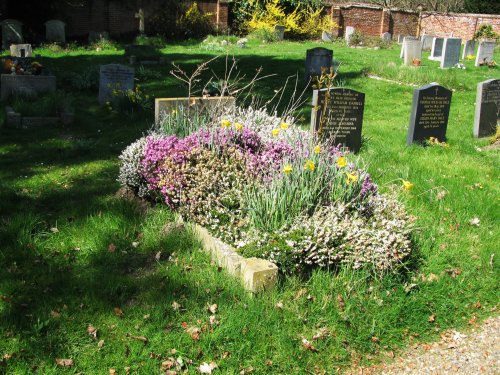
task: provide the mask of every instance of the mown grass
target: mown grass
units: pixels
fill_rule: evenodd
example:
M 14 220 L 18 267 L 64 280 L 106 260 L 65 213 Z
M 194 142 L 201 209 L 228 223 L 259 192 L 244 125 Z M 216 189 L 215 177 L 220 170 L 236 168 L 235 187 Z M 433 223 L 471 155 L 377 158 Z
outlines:
M 447 82 L 454 90 L 448 130 L 449 148 L 405 146 L 413 87 L 368 79 L 364 73 L 376 64 L 396 63 L 396 70 L 401 71 L 397 47 L 385 50 L 352 49 L 333 44 L 335 58 L 341 62 L 339 79 L 344 85 L 366 93 L 364 133 L 368 139 L 361 152 L 372 175 L 383 191 L 396 191 L 417 220 L 414 267 L 405 274 L 377 279 L 366 273 L 344 270 L 337 274 L 317 270 L 310 277 L 282 279 L 277 289 L 251 299 L 236 281 L 217 269 L 188 232 L 163 228 L 174 216 L 161 205 L 145 210 L 143 206 L 116 197 L 119 152 L 151 126 L 152 112 L 137 115 L 113 114 L 98 105 L 95 91 L 77 91 L 63 81 L 58 86 L 76 97 L 76 123 L 69 128 L 55 127 L 26 130 L 2 128 L 0 139 L 0 296 L 0 373 L 106 373 L 111 368 L 141 374 L 159 373 L 163 359 L 182 357 L 191 374 L 203 362 L 216 361 L 220 373 L 237 373 L 252 366 L 255 373 L 328 373 L 389 358 L 384 355 L 418 340 L 434 340 L 443 329 L 478 324 L 482 318 L 496 313 L 498 296 L 499 151 L 483 152 L 476 150 L 488 141 L 472 139 L 476 83 L 498 75 L 499 69 L 486 68 L 442 71 L 433 62 L 418 72 L 397 77 L 406 83 Z M 249 77 L 262 65 L 266 74 L 277 74 L 255 86 L 256 92 L 269 99 L 288 77 L 298 72 L 300 88 L 305 51 L 318 43 L 296 43 L 262 44 L 250 40 L 248 50 L 230 46 L 229 53 L 237 56 L 239 69 Z M 77 73 L 93 65 L 126 61 L 122 50 L 96 52 L 81 50 L 61 54 L 39 49 L 43 63 L 57 75 Z M 167 59 L 192 69 L 197 63 L 215 56 L 195 43 L 183 43 L 162 49 Z M 186 89 L 168 74 L 170 66 L 150 67 L 162 75 L 141 84 L 146 93 L 157 96 L 183 96 Z M 75 366 L 67 369 L 56 368 L 55 358 L 72 358 Z M 208 304 L 217 304 L 217 325 L 210 328 Z M 400 178 L 409 179 L 416 187 L 406 194 L 400 187 Z M 182 326 L 202 328 L 199 340 L 194 340 Z M 318 353 L 302 348 L 303 337 L 311 341 Z M 307 124 L 310 107 L 304 104 L 299 113 Z M 312 337 L 325 327 L 330 334 L 312 342 Z M 89 325 L 97 328 L 97 339 L 86 333 Z M 222 75 L 224 63 L 213 65 L 213 70 Z M 481 219 L 478 227 L 468 223 L 474 217 Z M 146 344 L 131 337 L 146 336 Z M 173 309 L 172 302 L 180 303 L 180 309 Z

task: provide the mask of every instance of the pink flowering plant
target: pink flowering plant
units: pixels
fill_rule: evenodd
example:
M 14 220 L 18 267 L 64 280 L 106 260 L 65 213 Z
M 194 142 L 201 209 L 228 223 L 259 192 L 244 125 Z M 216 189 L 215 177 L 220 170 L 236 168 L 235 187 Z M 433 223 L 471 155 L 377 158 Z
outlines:
M 212 117 L 183 137 L 156 131 L 132 144 L 123 152 L 119 181 L 141 196 L 159 199 L 186 219 L 204 226 L 216 236 L 236 247 L 243 255 L 263 257 L 276 262 L 284 272 L 304 271 L 313 267 L 334 267 L 346 265 L 357 268 L 368 266 L 378 271 L 392 271 L 399 268 L 411 252 L 410 239 L 412 226 L 404 210 L 394 198 L 381 195 L 360 160 L 332 145 L 317 142 L 313 136 L 294 125 L 294 119 L 268 115 L 262 110 L 238 108 L 228 112 L 226 118 L 220 115 Z

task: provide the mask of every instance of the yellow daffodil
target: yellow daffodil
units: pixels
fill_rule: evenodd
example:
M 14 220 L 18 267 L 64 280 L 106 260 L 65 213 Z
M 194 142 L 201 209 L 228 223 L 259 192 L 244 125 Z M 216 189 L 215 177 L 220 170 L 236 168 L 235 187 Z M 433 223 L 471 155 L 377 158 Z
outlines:
M 288 165 L 285 165 L 283 169 L 283 173 L 285 173 L 287 175 L 291 173 L 293 169 L 291 165 L 290 164 L 286 164 Z
M 342 156 L 343 157 L 339 157 L 336 161 L 336 163 L 339 168 L 343 168 L 346 167 L 347 163 L 347 162 L 346 158 Z
M 321 147 L 320 145 L 316 145 L 314 148 L 314 152 L 315 154 L 319 154 L 321 151 Z
M 347 173 L 347 184 L 354 183 L 356 183 L 358 179 L 358 176 L 354 174 L 350 173 Z
M 409 191 L 413 189 L 414 185 L 414 183 L 413 185 L 410 181 L 404 180 L 401 182 L 403 183 L 402 187 L 405 191 Z
M 177 110 L 175 109 L 174 108 L 171 112 L 171 114 L 175 116 L 177 114 Z
M 289 128 L 289 124 L 285 122 L 283 122 L 280 124 L 280 128 L 284 130 L 288 129 Z
M 305 164 L 304 169 L 312 171 L 316 170 L 315 169 L 315 163 L 311 160 L 307 160 L 307 162 Z
M 280 134 L 280 129 L 277 128 L 272 130 L 272 134 L 275 138 L 276 137 Z
M 222 128 L 226 128 L 230 126 L 231 124 L 231 122 L 229 120 L 225 119 L 221 121 L 221 126 Z
M 240 123 L 234 123 L 234 125 L 236 129 L 236 130 L 241 131 L 243 129 L 243 125 Z

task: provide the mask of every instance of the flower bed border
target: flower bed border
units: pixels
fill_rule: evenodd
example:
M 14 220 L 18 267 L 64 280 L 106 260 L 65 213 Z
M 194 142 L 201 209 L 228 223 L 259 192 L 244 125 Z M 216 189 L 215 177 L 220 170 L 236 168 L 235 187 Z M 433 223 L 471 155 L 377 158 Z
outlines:
M 178 217 L 177 221 L 187 225 L 192 231 L 195 236 L 201 243 L 204 250 L 211 255 L 212 260 L 220 267 L 224 268 L 230 275 L 241 280 L 244 288 L 249 292 L 256 293 L 273 288 L 277 281 L 278 273 L 278 267 L 273 263 L 267 260 L 258 258 L 245 258 L 238 254 L 233 247 L 214 237 L 209 233 L 207 229 L 195 223 L 189 222 L 185 222 L 182 218 Z

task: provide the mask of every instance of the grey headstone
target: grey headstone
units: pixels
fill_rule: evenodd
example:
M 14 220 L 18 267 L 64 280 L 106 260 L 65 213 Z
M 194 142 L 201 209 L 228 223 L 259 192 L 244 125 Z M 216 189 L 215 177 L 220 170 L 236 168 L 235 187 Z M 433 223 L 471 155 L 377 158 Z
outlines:
M 392 39 L 392 34 L 388 32 L 384 32 L 383 34 L 382 32 L 381 39 L 385 42 L 390 42 Z
M 333 33 L 326 31 L 322 31 L 322 41 L 327 42 L 333 42 L 334 39 L 333 34 Z
M 330 69 L 333 64 L 333 52 L 332 50 L 320 47 L 307 50 L 306 56 L 305 69 L 305 79 L 307 83 L 312 76 L 320 76 L 322 73 L 322 69 Z
M 120 64 L 109 64 L 107 65 L 101 65 L 100 68 L 99 95 L 99 102 L 102 104 L 108 101 L 113 101 L 117 98 L 112 95 L 113 90 L 121 91 L 125 91 L 130 89 L 134 89 L 134 80 L 135 76 L 134 69 Z
M 414 90 L 410 120 L 407 140 L 407 144 L 410 145 L 413 143 L 423 143 L 433 137 L 442 142 L 446 142 L 446 132 L 452 96 L 452 92 L 444 87 L 436 83 L 432 83 Z
M 13 57 L 25 58 L 26 57 L 32 57 L 33 55 L 32 48 L 31 44 L 12 44 L 10 47 L 10 55 Z
M 466 56 L 474 56 L 475 54 L 476 41 L 474 40 L 467 40 L 465 43 L 462 55 L 462 59 L 464 60 L 468 57 Z
M 430 35 L 424 35 L 421 37 L 422 45 L 422 49 L 425 50 L 431 50 L 434 37 Z
M 89 34 L 89 43 L 93 43 L 98 41 L 102 39 L 105 40 L 109 40 L 109 32 L 105 31 L 95 32 L 97 31 L 90 31 Z
M 23 43 L 23 39 L 22 28 L 23 23 L 19 21 L 11 19 L 6 19 L 0 23 L 2 31 L 2 48 L 7 49 L 12 44 L 19 44 Z
M 284 38 L 285 26 L 281 25 L 275 25 L 274 29 L 276 36 L 277 34 L 277 39 L 280 41 L 284 40 Z
M 39 93 L 48 92 L 54 92 L 56 89 L 56 77 L 48 75 L 18 75 L 2 74 L 0 83 L 1 93 L 0 99 L 2 100 L 6 99 L 12 95 L 20 94 L 26 96 L 35 96 Z
M 365 94 L 357 91 L 345 88 L 333 88 L 329 89 L 314 90 L 313 95 L 311 123 L 311 130 L 313 134 L 317 134 L 320 138 L 335 145 L 341 145 L 348 148 L 353 152 L 359 151 L 361 144 L 361 139 L 364 109 Z
M 490 63 L 493 61 L 494 51 L 496 43 L 493 41 L 483 41 L 481 42 L 480 42 L 476 58 L 475 65 L 475 66 L 479 66 L 484 64 L 485 63 Z
M 446 68 L 453 67 L 458 64 L 460 59 L 461 43 L 461 38 L 446 38 L 444 41 L 443 50 L 440 68 Z
M 500 79 L 492 79 L 479 83 L 477 87 L 476 106 L 475 112 L 474 127 L 473 133 L 476 138 L 491 136 L 495 134 L 497 128 L 500 124 Z
M 420 40 L 416 37 L 410 36 L 405 36 L 403 40 L 400 54 L 400 58 L 404 58 L 405 42 L 409 40 Z
M 431 54 L 429 57 L 430 60 L 441 60 L 444 42 L 444 38 L 436 37 L 434 37 L 432 45 Z
M 58 20 L 50 20 L 45 22 L 46 32 L 46 39 L 48 42 L 66 44 L 65 26 L 65 22 Z
M 409 39 L 405 39 L 405 41 L 403 45 L 404 47 L 404 65 L 410 66 L 413 65 L 414 60 L 416 59 L 421 60 L 422 56 L 422 42 L 419 40 Z
M 355 29 L 355 28 L 351 26 L 347 26 L 345 29 L 345 39 L 348 45 L 350 45 L 350 39 L 352 34 L 354 33 Z

